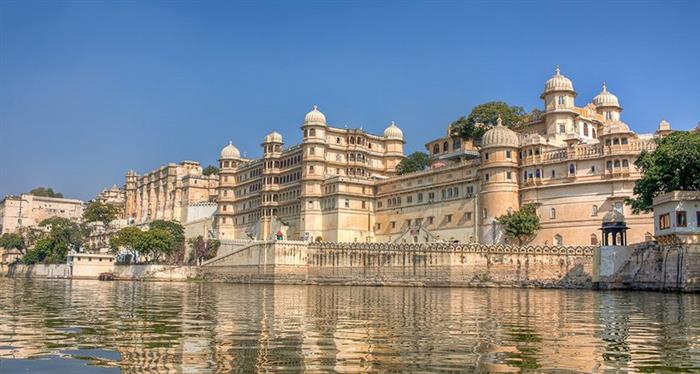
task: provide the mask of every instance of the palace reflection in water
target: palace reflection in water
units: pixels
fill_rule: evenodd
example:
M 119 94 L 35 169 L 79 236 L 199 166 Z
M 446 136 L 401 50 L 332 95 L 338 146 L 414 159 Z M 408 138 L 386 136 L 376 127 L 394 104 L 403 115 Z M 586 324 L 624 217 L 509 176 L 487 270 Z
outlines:
M 446 372 L 548 370 L 560 369 L 583 372 L 700 370 L 700 295 L 680 294 L 578 291 L 570 290 L 340 287 L 74 281 L 52 281 L 1 279 L 0 284 L 0 371 L 22 369 L 43 363 L 57 372 L 60 360 L 79 360 L 72 372 L 172 373 L 285 372 Z

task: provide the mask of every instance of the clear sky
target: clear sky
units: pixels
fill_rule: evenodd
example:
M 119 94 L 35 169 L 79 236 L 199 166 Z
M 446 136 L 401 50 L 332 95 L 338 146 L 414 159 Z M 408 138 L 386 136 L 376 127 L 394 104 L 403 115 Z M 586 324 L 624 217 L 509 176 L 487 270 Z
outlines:
M 591 100 L 605 80 L 624 106 L 623 119 L 637 132 L 652 132 L 663 117 L 678 129 L 691 129 L 700 119 L 700 1 L 630 2 L 398 2 L 216 2 L 96 1 L 62 2 L 0 1 L 0 195 L 23 192 L 37 186 L 50 186 L 70 197 L 90 199 L 104 187 L 123 184 L 124 173 L 130 169 L 142 172 L 185 159 L 200 161 L 204 165 L 215 163 L 221 148 L 230 140 L 249 157 L 259 157 L 262 137 L 273 129 L 282 133 L 288 146 L 301 140 L 299 126 L 312 104 L 318 104 L 332 125 L 361 127 L 380 134 L 392 119 L 404 130 L 408 151 L 423 150 L 424 142 L 443 135 L 448 124 L 484 101 L 501 100 L 530 109 L 541 106 L 539 95 L 557 63 L 574 84 L 580 107 Z

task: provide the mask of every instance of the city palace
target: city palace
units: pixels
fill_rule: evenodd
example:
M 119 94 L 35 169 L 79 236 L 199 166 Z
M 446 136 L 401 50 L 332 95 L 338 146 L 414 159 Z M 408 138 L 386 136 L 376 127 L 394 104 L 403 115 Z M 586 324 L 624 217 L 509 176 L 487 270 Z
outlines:
M 276 238 L 338 242 L 459 242 L 504 243 L 507 239 L 497 221 L 498 217 L 528 204 L 535 204 L 542 225 L 531 244 L 556 245 L 599 245 L 602 216 L 613 211 L 624 215 L 628 227 L 627 240 L 631 243 L 649 240 L 655 229 L 651 214 L 633 214 L 623 201 L 633 196 L 634 182 L 641 177 L 633 163 L 641 152 L 655 149 L 655 138 L 671 133 L 670 125 L 662 120 L 655 134 L 636 134 L 622 119 L 622 108 L 617 97 L 603 84 L 601 92 L 585 105 L 579 107 L 573 83 L 557 69 L 545 83 L 541 97 L 544 108 L 516 128 L 500 120 L 477 141 L 453 136 L 449 126 L 445 136 L 426 143 L 431 165 L 424 170 L 398 176 L 397 167 L 404 157 L 405 140 L 401 129 L 392 121 L 381 134 L 372 134 L 362 129 L 333 126 L 315 105 L 299 125 L 304 137 L 301 143 L 287 146 L 282 135 L 274 131 L 263 137 L 261 158 L 245 158 L 231 141 L 220 151 L 218 180 L 201 175 L 201 167 L 194 163 L 173 164 L 141 177 L 130 171 L 126 183 L 125 218 L 140 221 L 156 217 L 175 219 L 184 216 L 188 205 L 205 203 L 215 205 L 211 210 L 210 235 L 224 241 Z

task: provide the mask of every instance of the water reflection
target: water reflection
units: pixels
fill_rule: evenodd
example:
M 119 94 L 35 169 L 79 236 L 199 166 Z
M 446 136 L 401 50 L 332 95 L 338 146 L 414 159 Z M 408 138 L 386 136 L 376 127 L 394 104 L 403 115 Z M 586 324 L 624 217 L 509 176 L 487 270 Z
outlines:
M 42 372 L 115 372 L 130 373 L 347 372 L 466 372 L 479 371 L 504 372 L 565 370 L 574 372 L 667 371 L 700 371 L 700 295 L 552 290 L 337 287 L 74 281 L 50 281 L 2 279 L 0 283 L 0 370 L 29 368 L 50 361 L 56 365 L 43 367 Z

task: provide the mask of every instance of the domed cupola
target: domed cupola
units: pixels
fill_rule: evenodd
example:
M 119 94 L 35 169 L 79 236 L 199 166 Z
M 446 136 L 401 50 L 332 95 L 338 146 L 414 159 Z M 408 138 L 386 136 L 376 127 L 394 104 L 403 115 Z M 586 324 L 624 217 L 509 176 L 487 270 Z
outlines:
M 517 133 L 506 127 L 502 123 L 501 117 L 499 116 L 497 121 L 497 125 L 490 129 L 482 136 L 481 143 L 481 148 L 500 147 L 500 146 L 507 147 L 519 147 L 519 137 Z
M 223 148 L 220 153 L 220 159 L 240 158 L 240 151 L 232 144 L 231 140 L 228 145 Z
M 281 134 L 275 131 L 273 131 L 265 136 L 264 139 L 264 143 L 283 143 L 283 138 Z
M 403 133 L 401 129 L 397 126 L 396 125 L 394 121 L 392 121 L 388 127 L 384 130 L 384 137 L 388 139 L 403 140 Z
M 304 121 L 304 124 L 319 124 L 326 125 L 326 118 L 324 114 L 318 110 L 318 106 L 314 105 L 312 110 L 306 114 Z
M 608 91 L 605 82 L 602 86 L 602 90 L 593 100 L 593 104 L 598 108 L 609 107 L 613 107 L 620 108 L 619 102 L 617 96 Z
M 557 66 L 555 70 L 555 74 L 550 78 L 546 81 L 544 91 L 542 95 L 542 99 L 547 94 L 553 92 L 569 92 L 575 94 L 574 88 L 571 80 L 565 76 L 561 74 L 559 66 Z

